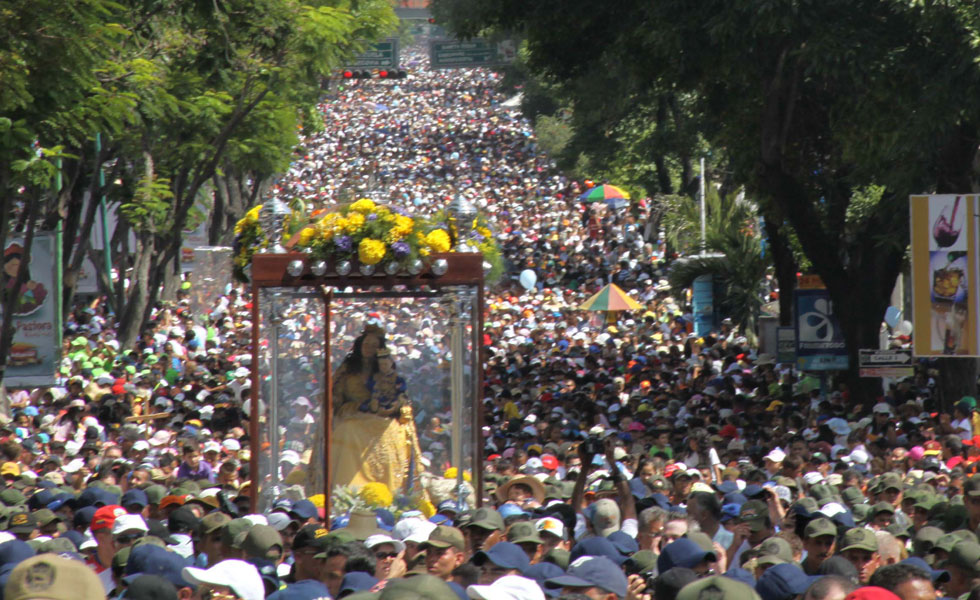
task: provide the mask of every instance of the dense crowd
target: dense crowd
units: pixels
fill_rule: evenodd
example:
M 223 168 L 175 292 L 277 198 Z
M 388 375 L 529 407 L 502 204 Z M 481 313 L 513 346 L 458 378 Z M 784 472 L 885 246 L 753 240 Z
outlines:
M 951 415 L 936 410 L 928 372 L 894 383 L 873 403 L 859 404 L 844 386 L 822 393 L 816 381 L 756 350 L 725 321 L 709 336 L 692 335 L 689 308 L 666 293 L 660 238 L 645 204 L 619 209 L 579 201 L 586 186 L 558 174 L 517 109 L 504 105 L 499 76 L 487 71 L 428 71 L 423 58 L 413 54 L 410 78 L 393 82 L 363 81 L 334 90 L 321 106 L 326 128 L 311 138 L 274 194 L 320 207 L 353 188 L 425 214 L 439 210 L 456 194 L 467 194 L 491 219 L 508 263 L 508 277 L 488 293 L 484 332 L 485 383 L 482 398 L 482 498 L 469 489 L 460 497 L 431 490 L 403 505 L 412 490 L 383 490 L 392 497 L 382 502 L 360 501 L 326 515 L 326 497 L 308 484 L 323 387 L 322 318 L 313 299 L 294 300 L 283 313 L 278 344 L 282 374 L 277 431 L 263 418 L 259 474 L 250 472 L 249 420 L 252 370 L 258 368 L 268 400 L 269 362 L 252 365 L 250 298 L 233 285 L 217 291 L 204 311 L 191 311 L 188 289 L 158 308 L 136 348 L 120 348 L 106 304 L 96 300 L 71 312 L 66 328 L 62 386 L 11 391 L 9 416 L 0 429 L 0 581 L 5 599 L 308 600 L 327 598 L 539 600 L 628 599 L 867 599 L 980 598 L 980 476 L 973 475 L 980 453 L 980 422 L 973 397 L 963 397 Z M 367 324 L 380 329 L 413 404 L 426 478 L 453 480 L 450 452 L 453 418 L 448 396 L 446 307 L 436 301 L 338 301 L 335 366 Z M 576 307 L 607 282 L 616 282 L 644 306 L 613 321 Z M 516 275 L 532 268 L 537 282 L 525 290 Z M 261 487 L 259 512 L 250 503 L 251 486 Z

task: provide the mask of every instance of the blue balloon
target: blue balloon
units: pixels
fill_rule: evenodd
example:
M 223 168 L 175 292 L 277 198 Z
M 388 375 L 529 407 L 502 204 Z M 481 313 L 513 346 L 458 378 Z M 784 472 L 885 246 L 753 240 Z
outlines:
M 896 327 L 899 322 L 901 315 L 901 310 L 894 306 L 889 306 L 886 310 L 884 320 L 887 325 L 892 328 Z
M 534 270 L 530 269 L 526 269 L 520 273 L 519 280 L 521 286 L 525 288 L 525 290 L 529 291 L 534 288 L 537 281 L 537 276 Z

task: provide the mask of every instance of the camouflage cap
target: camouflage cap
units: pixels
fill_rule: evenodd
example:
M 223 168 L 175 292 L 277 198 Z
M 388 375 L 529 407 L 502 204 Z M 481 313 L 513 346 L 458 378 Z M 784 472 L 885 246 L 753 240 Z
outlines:
M 793 562 L 794 557 L 792 547 L 788 541 L 780 537 L 772 536 L 761 543 L 758 549 L 762 557 L 769 556 L 774 556 L 785 562 Z
M 534 523 L 527 521 L 520 521 L 512 524 L 508 530 L 506 537 L 507 541 L 515 544 L 528 543 L 534 543 L 541 544 L 543 541 Z
M 753 588 L 743 583 L 722 575 L 715 575 L 685 585 L 676 596 L 676 600 L 701 600 L 707 598 L 715 598 L 727 600 L 759 600 L 759 596 Z

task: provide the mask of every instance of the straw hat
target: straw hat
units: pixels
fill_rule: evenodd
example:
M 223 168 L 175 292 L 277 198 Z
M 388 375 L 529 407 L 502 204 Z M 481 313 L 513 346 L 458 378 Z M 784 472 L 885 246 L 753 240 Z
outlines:
M 521 475 L 513 477 L 497 488 L 496 495 L 501 502 L 507 502 L 509 491 L 514 484 L 523 484 L 527 486 L 531 489 L 534 499 L 540 504 L 544 503 L 546 493 L 545 488 L 541 481 L 533 476 L 529 475 Z

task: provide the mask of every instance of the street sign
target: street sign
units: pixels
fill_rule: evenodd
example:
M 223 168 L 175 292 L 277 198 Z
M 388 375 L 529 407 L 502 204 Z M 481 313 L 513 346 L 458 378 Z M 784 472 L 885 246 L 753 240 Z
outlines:
M 827 291 L 823 289 L 797 289 L 795 293 L 796 315 L 796 345 L 797 367 L 802 370 L 810 371 L 825 370 L 846 370 L 849 365 L 847 350 L 842 331 L 833 310 L 833 304 Z
M 356 58 L 347 68 L 352 69 L 394 69 L 398 68 L 400 63 L 398 38 L 392 37 L 375 44 L 369 49 Z
M 859 376 L 864 377 L 884 377 L 899 378 L 914 375 L 914 369 L 912 361 L 912 353 L 910 349 L 896 349 L 884 350 L 862 349 L 859 352 Z
M 513 42 L 509 40 L 498 42 L 493 42 L 483 39 L 473 39 L 468 41 L 454 40 L 434 40 L 430 42 L 430 68 L 435 69 L 472 68 L 498 65 L 513 61 L 516 52 Z
M 777 330 L 777 348 L 776 359 L 778 363 L 793 363 L 796 359 L 796 339 L 795 328 L 791 326 L 779 327 Z

